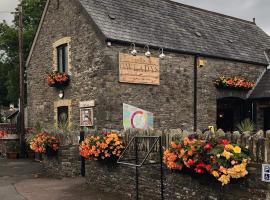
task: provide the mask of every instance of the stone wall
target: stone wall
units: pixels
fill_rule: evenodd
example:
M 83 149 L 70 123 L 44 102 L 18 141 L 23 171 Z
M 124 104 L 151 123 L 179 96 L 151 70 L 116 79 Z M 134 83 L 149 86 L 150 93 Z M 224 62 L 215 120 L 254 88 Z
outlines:
M 19 139 L 0 139 L 0 156 L 6 156 L 7 151 L 8 152 L 7 148 L 12 145 L 13 146 L 15 142 L 19 147 Z M 18 152 L 19 154 L 19 150 L 18 148 Z
M 102 54 L 105 44 L 104 39 L 98 39 L 103 36 L 97 30 L 86 12 L 76 0 L 60 0 L 59 7 L 56 1 L 50 1 L 41 29 L 28 66 L 27 65 L 28 79 L 27 89 L 28 95 L 28 126 L 33 127 L 38 121 L 47 129 L 53 128 L 55 124 L 55 110 L 54 105 L 60 100 L 58 96 L 59 89 L 48 87 L 46 80 L 46 75 L 54 70 L 54 54 L 55 49 L 54 44 L 63 38 L 70 38 L 69 44 L 70 48 L 69 56 L 70 58 L 70 68 L 69 72 L 71 79 L 70 85 L 64 89 L 64 100 L 71 101 L 70 110 L 70 123 L 77 127 L 79 123 L 79 101 L 96 99 L 101 95 L 103 86 L 102 77 Z M 99 104 L 94 108 L 98 110 Z
M 249 173 L 245 178 L 235 180 L 232 180 L 230 184 L 223 186 L 216 180 L 212 177 L 193 174 L 189 172 L 173 172 L 164 168 L 164 197 L 168 200 L 178 199 L 201 200 L 209 199 L 214 200 L 238 200 L 242 199 L 257 200 L 270 200 L 270 185 L 261 181 L 261 164 L 251 164 L 248 169 Z M 118 165 L 108 166 L 98 161 L 92 161 L 86 160 L 86 180 L 90 187 L 93 186 L 98 187 L 101 191 L 112 192 L 117 192 L 121 191 L 121 195 L 125 196 L 124 199 L 135 199 L 135 169 L 131 167 L 123 165 Z M 45 156 L 43 163 L 47 172 L 55 177 L 71 177 L 80 176 L 80 163 L 78 153 L 78 146 L 67 146 L 60 149 L 57 157 L 49 158 Z M 156 199 L 160 199 L 160 165 L 150 165 L 139 168 L 139 185 L 140 199 L 145 199 L 149 200 Z
M 245 99 L 247 92 L 236 91 L 232 93 L 230 90 L 217 90 L 213 84 L 213 81 L 223 75 L 227 77 L 241 76 L 246 78 L 251 81 L 256 81 L 258 77 L 262 74 L 265 69 L 265 67 L 248 64 L 241 63 L 229 61 L 214 59 L 206 59 L 206 65 L 203 67 L 198 69 L 198 119 L 199 127 L 197 128 L 203 129 L 209 126 L 209 124 L 214 125 L 216 124 L 216 120 L 217 112 L 216 113 L 217 105 L 217 99 L 228 97 L 237 97 Z
M 245 178 L 237 180 L 233 180 L 229 185 L 223 186 L 213 178 L 208 176 L 204 176 L 185 173 L 173 173 L 169 170 L 165 170 L 164 178 L 165 188 L 164 192 L 165 199 L 171 200 L 176 199 L 203 200 L 208 199 L 227 200 L 232 200 L 247 199 L 251 200 L 264 199 L 270 199 L 270 185 L 266 183 L 261 182 L 260 165 L 255 165 L 248 168 L 250 174 Z M 109 168 L 96 161 L 87 161 L 86 174 L 87 181 L 90 186 L 93 185 L 97 186 L 101 189 L 108 192 L 114 192 L 121 191 L 121 193 L 126 195 L 126 199 L 135 199 L 135 169 L 127 166 L 117 166 L 113 168 Z M 159 174 L 160 172 L 158 167 L 150 166 L 139 168 L 139 183 L 140 199 L 160 199 L 160 178 Z
M 119 83 L 118 57 L 119 52 L 126 53 L 130 52 L 130 47 L 113 43 L 111 47 L 107 47 L 103 37 L 82 7 L 77 1 L 60 0 L 59 8 L 56 1 L 51 1 L 37 40 L 28 68 L 28 126 L 33 127 L 38 120 L 46 129 L 53 128 L 55 120 L 55 104 L 59 99 L 59 90 L 48 86 L 46 82 L 46 74 L 53 70 L 54 52 L 54 43 L 66 37 L 70 38 L 70 67 L 71 83 L 64 91 L 64 99 L 71 101 L 70 110 L 70 123 L 75 126 L 79 126 L 79 101 L 95 100 L 94 115 L 94 122 L 95 128 L 101 128 L 122 129 L 122 104 L 126 103 L 149 111 L 154 113 L 154 128 L 173 128 L 192 129 L 193 119 L 193 92 L 194 56 L 169 52 L 165 52 L 166 58 L 160 61 L 160 86 L 136 84 Z M 233 76 L 241 75 L 251 80 L 255 81 L 265 68 L 260 66 L 207 58 L 205 67 L 198 68 L 198 128 L 203 129 L 216 123 L 216 99 L 222 97 L 231 96 L 231 94 L 222 93 L 214 87 L 213 80 L 222 75 Z M 152 56 L 158 57 L 159 51 L 151 49 Z M 140 56 L 144 54 L 144 48 L 137 48 Z M 240 93 L 240 97 L 246 96 Z
M 164 173 L 164 193 L 165 199 L 171 200 L 176 199 L 180 199 L 203 200 L 207 199 L 226 200 L 239 200 L 243 199 L 256 200 L 270 200 L 270 184 L 261 181 L 261 164 L 250 164 L 248 168 L 249 173 L 245 178 L 239 179 L 233 179 L 229 185 L 221 186 L 221 184 L 211 176 L 206 175 L 204 176 L 188 172 L 173 172 L 167 169 L 163 165 Z M 125 196 L 125 199 L 135 199 L 135 169 L 131 167 L 123 165 L 111 165 L 109 166 L 99 161 L 92 161 L 86 160 L 86 180 L 90 187 L 94 186 L 107 192 L 117 192 L 121 191 L 121 194 Z M 43 163 L 47 172 L 55 177 L 71 177 L 80 176 L 80 168 L 81 164 L 79 157 L 78 145 L 70 146 L 62 146 L 59 151 L 57 156 L 49 158 L 45 156 Z M 139 183 L 140 199 L 145 199 L 149 200 L 154 199 L 160 199 L 160 165 L 147 165 L 139 169 Z M 152 155 L 150 159 L 155 159 L 156 155 Z
M 80 175 L 81 164 L 80 160 L 79 151 L 79 147 L 75 145 L 76 146 L 61 146 L 58 152 L 58 156 L 49 157 L 45 155 L 43 157 L 43 163 L 47 172 L 52 175 L 56 176 L 71 177 L 75 177 Z
M 155 128 L 177 128 L 188 129 L 192 128 L 193 120 L 193 90 L 194 60 L 194 56 L 165 52 L 166 56 L 164 60 L 160 60 L 160 85 L 156 86 L 136 84 L 119 83 L 118 56 L 119 52 L 129 53 L 130 47 L 113 44 L 112 47 L 107 47 L 104 53 L 104 78 L 105 86 L 103 89 L 106 95 L 98 100 L 103 102 L 104 107 L 101 113 L 105 114 L 97 120 L 107 128 L 122 129 L 122 102 L 136 106 L 154 113 Z M 223 75 L 228 77 L 241 76 L 245 77 L 249 80 L 256 81 L 266 67 L 230 61 L 215 59 L 205 58 L 205 66 L 198 68 L 198 128 L 203 130 L 209 126 L 216 124 L 216 119 L 217 99 L 221 98 L 230 97 L 246 98 L 247 92 L 243 92 L 218 90 L 214 85 L 213 81 Z M 158 56 L 159 51 L 151 50 L 153 56 Z M 138 52 L 143 55 L 144 51 L 143 48 L 137 48 Z M 104 113 L 110 113 L 107 115 Z

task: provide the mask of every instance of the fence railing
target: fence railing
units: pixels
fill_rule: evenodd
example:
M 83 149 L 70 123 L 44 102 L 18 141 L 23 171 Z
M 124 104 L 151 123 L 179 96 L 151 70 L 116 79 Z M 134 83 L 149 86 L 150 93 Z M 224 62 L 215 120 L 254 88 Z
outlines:
M 228 139 L 233 143 L 237 144 L 241 146 L 249 149 L 253 156 L 252 161 L 257 163 L 270 162 L 270 131 L 265 132 L 259 131 L 255 133 L 251 133 L 247 132 L 241 134 L 238 132 L 223 132 L 221 129 L 213 133 L 212 131 L 198 132 L 196 134 L 199 139 L 205 139 L 218 138 L 222 137 Z M 164 149 L 168 148 L 173 140 L 178 140 L 182 140 L 181 139 L 194 133 L 193 132 L 179 129 L 163 130 L 164 131 L 158 130 L 143 130 L 131 129 L 126 131 L 120 132 L 123 137 L 124 143 L 128 144 L 133 137 L 138 135 L 143 136 L 162 136 L 162 145 Z M 142 139 L 140 143 L 138 148 L 142 151 L 148 151 L 152 145 L 151 141 Z M 158 150 L 158 146 L 155 150 L 157 152 Z

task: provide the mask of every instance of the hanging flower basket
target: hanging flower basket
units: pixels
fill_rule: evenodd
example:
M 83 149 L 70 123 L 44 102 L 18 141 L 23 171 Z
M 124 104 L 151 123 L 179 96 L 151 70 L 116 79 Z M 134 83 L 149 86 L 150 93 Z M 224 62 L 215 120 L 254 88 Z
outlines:
M 39 133 L 31 138 L 30 142 L 29 140 L 30 149 L 37 153 L 44 153 L 48 156 L 53 156 L 57 155 L 57 152 L 59 148 L 60 143 L 58 139 L 52 135 L 48 133 L 44 132 L 40 133 Z
M 69 85 L 70 79 L 69 75 L 65 73 L 56 72 L 52 72 L 47 75 L 47 82 L 50 87 L 54 87 L 58 88 L 65 87 Z
M 90 136 L 85 139 L 81 144 L 80 147 L 80 155 L 87 159 L 91 160 L 95 160 L 99 161 L 104 164 L 115 163 L 121 154 L 124 149 L 124 146 L 121 137 L 116 133 L 107 133 L 106 135 Z
M 165 164 L 169 169 L 181 171 L 188 168 L 191 173 L 202 175 L 200 174 L 206 174 L 210 175 L 214 177 L 220 182 L 224 185 L 228 184 L 231 179 L 236 179 L 244 177 L 248 174 L 247 167 L 250 160 L 250 153 L 248 149 L 244 148 L 232 143 L 227 139 L 209 140 L 201 140 L 190 137 L 187 137 L 182 140 L 178 141 L 173 141 L 170 146 L 170 148 L 165 151 L 164 154 L 163 160 Z
M 243 90 L 245 91 L 250 90 L 255 86 L 255 82 L 250 81 L 242 77 L 234 77 L 230 78 L 222 76 L 220 78 L 214 81 L 214 85 L 218 88 L 221 89 L 228 89 L 239 90 Z

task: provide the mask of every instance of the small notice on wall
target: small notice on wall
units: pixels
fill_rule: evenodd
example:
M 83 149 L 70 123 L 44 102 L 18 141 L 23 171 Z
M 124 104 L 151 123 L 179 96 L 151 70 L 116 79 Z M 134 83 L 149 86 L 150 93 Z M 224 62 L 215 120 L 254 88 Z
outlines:
M 133 106 L 127 104 L 123 104 L 123 125 L 125 130 L 137 128 L 135 129 L 142 129 L 146 130 L 149 129 L 153 129 L 153 113 L 149 112 Z
M 132 56 L 134 55 L 120 53 L 119 56 L 119 82 L 130 83 L 144 84 L 159 85 L 160 83 L 160 65 L 159 58 L 142 56 Z
M 267 182 L 269 182 L 270 184 L 270 164 L 262 164 L 262 181 Z
M 93 108 L 81 108 L 80 111 L 80 126 L 89 127 L 93 126 Z

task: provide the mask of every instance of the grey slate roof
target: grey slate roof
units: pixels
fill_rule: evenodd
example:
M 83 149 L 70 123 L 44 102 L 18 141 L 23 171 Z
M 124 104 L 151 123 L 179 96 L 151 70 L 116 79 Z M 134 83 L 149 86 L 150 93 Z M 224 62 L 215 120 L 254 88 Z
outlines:
M 268 69 L 264 74 L 263 76 L 255 88 L 252 92 L 249 98 L 254 99 L 266 98 L 270 98 L 270 69 Z
M 263 53 L 266 48 L 270 48 L 270 38 L 265 32 L 252 22 L 247 21 L 204 10 L 166 0 L 79 0 L 83 6 L 100 29 L 107 39 L 140 44 L 149 44 L 150 46 L 161 47 L 178 51 L 183 51 L 191 53 L 197 53 L 242 61 L 258 63 L 267 65 L 265 57 Z

